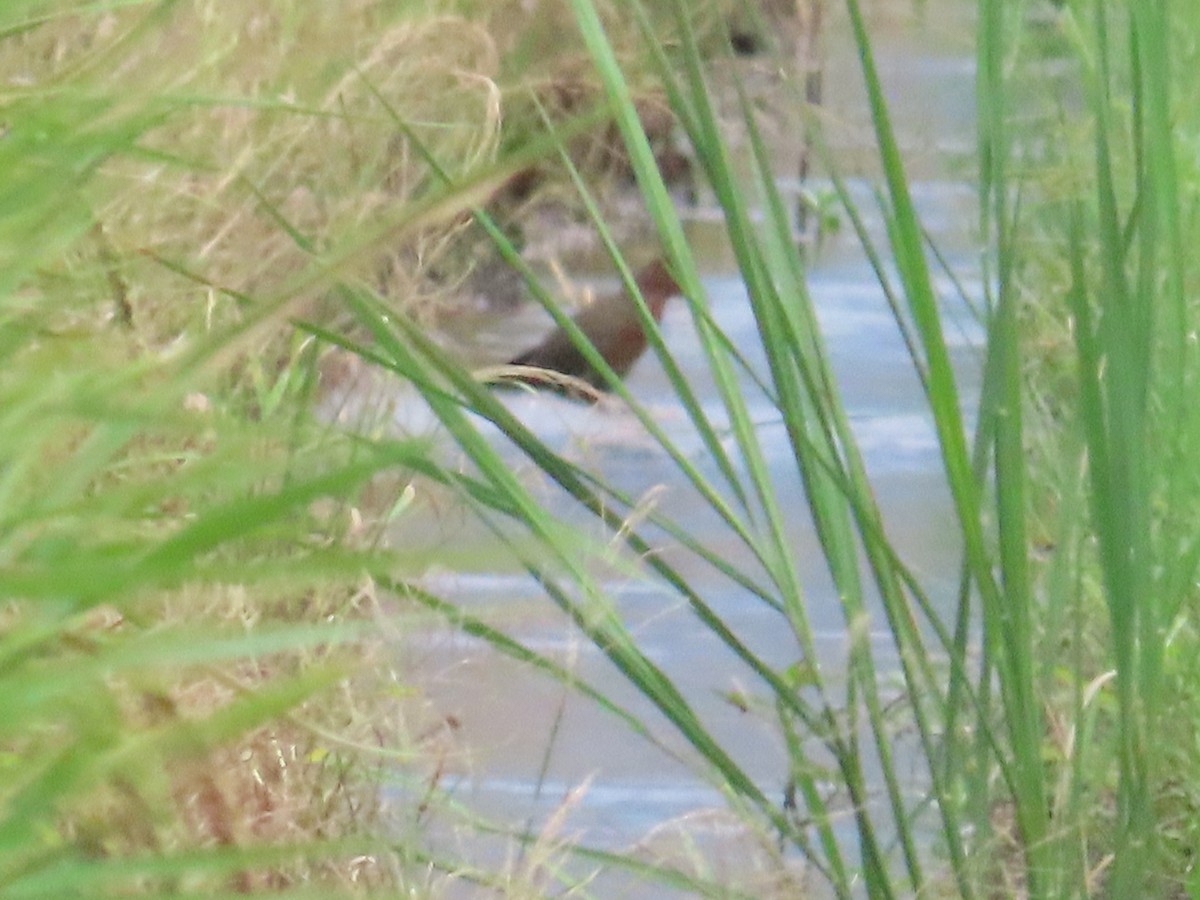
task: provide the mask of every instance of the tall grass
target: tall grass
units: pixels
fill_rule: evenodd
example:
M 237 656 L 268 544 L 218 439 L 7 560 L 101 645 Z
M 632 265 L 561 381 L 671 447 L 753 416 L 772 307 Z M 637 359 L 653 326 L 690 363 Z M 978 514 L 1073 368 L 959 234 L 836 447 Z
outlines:
M 295 66 L 277 30 L 308 27 L 332 43 L 380 31 L 376 20 L 356 30 L 292 4 L 252 10 L 146 0 L 132 3 L 11 3 L 0 8 L 0 360 L 0 893 L 5 896 L 204 895 L 312 884 L 325 896 L 362 883 L 403 883 L 390 842 L 368 834 L 379 801 L 358 743 L 376 739 L 380 757 L 402 750 L 386 663 L 369 679 L 356 668 L 378 648 L 361 584 L 381 559 L 359 522 L 361 492 L 382 469 L 402 474 L 424 457 L 417 446 L 395 444 L 385 457 L 313 423 L 305 410 L 315 384 L 312 345 L 290 339 L 289 313 L 316 305 L 337 266 L 345 276 L 366 246 L 347 201 L 354 167 L 305 168 L 320 159 L 313 132 L 366 135 L 332 81 L 372 62 L 343 58 L 340 73 Z M 395 22 L 385 37 L 436 53 L 436 22 Z M 435 233 L 430 218 L 403 199 L 399 227 Z M 380 132 L 371 163 L 383 166 L 388 135 Z M 363 696 L 329 700 L 353 684 Z M 492 138 L 473 125 L 469 142 Z M 279 94 L 248 90 L 256 80 Z
M 1021 20 L 1005 3 L 981 3 L 977 44 L 980 220 L 987 288 L 984 382 L 972 436 L 948 349 L 927 246 L 874 64 L 864 10 L 853 0 L 845 6 L 862 64 L 881 167 L 888 245 L 870 252 L 890 258 L 899 277 L 897 327 L 910 335 L 963 545 L 961 597 L 953 617 L 938 613 L 888 534 L 833 376 L 783 200 L 750 101 L 740 107 L 752 154 L 750 184 L 735 170 L 685 4 L 677 3 L 669 54 L 639 4 L 629 7 L 659 65 L 658 75 L 719 204 L 765 351 L 766 369 L 750 373 L 778 412 L 811 515 L 842 608 L 849 644 L 842 678 L 818 669 L 803 583 L 777 501 L 778 485 L 736 376 L 747 364 L 709 314 L 693 257 L 646 140 L 621 65 L 590 0 L 572 0 L 572 10 L 614 115 L 666 255 L 681 285 L 722 405 L 718 415 L 702 407 L 651 322 L 651 345 L 713 463 L 707 476 L 609 372 L 612 387 L 676 466 L 678 478 L 704 499 L 748 552 L 746 565 L 703 546 L 683 523 L 635 507 L 634 500 L 553 451 L 409 323 L 388 321 L 375 300 L 348 297 L 375 340 L 374 359 L 415 383 L 472 462 L 473 473 L 430 471 L 459 490 L 503 534 L 522 533 L 520 559 L 548 593 L 707 763 L 734 803 L 822 874 L 837 895 L 895 896 L 942 890 L 975 897 L 1001 890 L 1039 897 L 1160 890 L 1182 878 L 1180 859 L 1157 852 L 1158 805 L 1169 789 L 1168 755 L 1154 738 L 1170 716 L 1192 716 L 1187 695 L 1166 692 L 1171 644 L 1192 640 L 1187 609 L 1197 558 L 1185 511 L 1193 508 L 1190 311 L 1173 116 L 1172 57 L 1186 48 L 1164 6 L 1095 4 L 1059 20 L 1078 62 L 1095 149 L 1086 160 L 1063 160 L 1095 179 L 1077 178 L 1065 202 L 1026 178 L 1034 146 L 1017 126 L 1030 60 Z M 602 523 L 651 578 L 664 582 L 750 671 L 791 757 L 792 806 L 774 801 L 733 759 L 670 678 L 647 657 L 553 521 L 465 412 L 482 416 Z M 795 643 L 793 664 L 778 668 L 760 657 L 681 572 L 655 553 L 642 528 L 654 528 L 707 560 L 774 614 Z M 926 769 L 922 795 L 914 799 L 894 757 L 878 652 L 866 638 L 871 595 L 880 597 Z M 1031 318 L 1067 314 L 1073 346 L 1064 397 L 1051 396 L 1029 354 Z M 495 642 L 497 649 L 549 668 L 550 663 L 458 610 L 452 618 Z M 1032 233 L 1068 262 L 1067 282 L 1023 289 L 1031 273 L 1052 271 Z M 594 222 L 628 288 L 630 271 L 598 215 Z M 513 266 L 524 263 L 482 211 L 476 212 Z M 1089 617 L 1103 614 L 1107 642 L 1088 643 Z M 844 806 L 815 775 L 834 769 Z M 1039 662 L 1065 645 L 1073 652 L 1056 665 Z M 641 733 L 652 730 L 629 711 L 617 711 Z M 1049 565 L 1037 560 L 1034 543 L 1052 549 Z M 843 815 L 855 824 L 852 838 L 835 825 Z M 561 323 L 563 314 L 531 283 Z M 1048 507 L 1057 524 L 1042 532 Z
M 0 13 L 5 69 L 0 166 L 0 672 L 0 891 L 20 897 L 143 891 L 199 895 L 287 886 L 371 858 L 396 882 L 420 890 L 435 870 L 507 891 L 512 882 L 424 848 L 340 828 L 298 803 L 286 809 L 314 828 L 247 833 L 230 746 L 266 755 L 292 727 L 290 769 L 251 763 L 247 779 L 297 777 L 290 800 L 341 788 L 343 769 L 321 764 L 351 743 L 310 699 L 346 679 L 363 629 L 332 597 L 363 575 L 572 687 L 649 741 L 668 744 L 655 724 L 493 623 L 420 590 L 397 560 L 355 541 L 350 507 L 376 473 L 398 470 L 453 489 L 684 743 L 744 819 L 822 876 L 838 896 L 1014 892 L 1037 897 L 1200 890 L 1185 874 L 1197 834 L 1193 595 L 1200 544 L 1194 536 L 1195 358 L 1186 141 L 1195 131 L 1182 86 L 1196 39 L 1189 17 L 1160 4 L 1069 4 L 1058 24 L 1085 101 L 1063 112 L 1063 139 L 1040 148 L 1019 126 L 1033 67 L 1022 21 L 998 0 L 980 3 L 977 45 L 980 222 L 987 284 L 985 373 L 973 435 L 947 347 L 932 263 L 874 64 L 865 10 L 845 0 L 875 127 L 888 246 L 866 248 L 895 265 L 897 313 L 927 400 L 963 546 L 961 595 L 952 616 L 939 612 L 890 535 L 842 402 L 753 102 L 737 95 L 751 159 L 737 161 L 724 136 L 695 10 L 683 1 L 621 5 L 719 203 L 761 340 L 765 367 L 756 371 L 710 314 L 690 247 L 660 175 L 629 84 L 629 48 L 613 49 L 613 9 L 575 0 L 568 7 L 693 320 L 721 406 L 704 406 L 644 309 L 652 346 L 711 464 L 701 465 L 609 370 L 607 379 L 687 485 L 726 526 L 739 552 L 711 548 L 691 530 L 551 449 L 392 301 L 422 298 L 438 264 L 452 259 L 459 214 L 529 159 L 556 148 L 628 289 L 632 274 L 569 150 L 570 126 L 492 159 L 499 145 L 498 50 L 477 19 L 361 5 L 317 11 L 296 2 L 220 15 L 219 4 L 7 4 Z M 664 584 L 746 668 L 755 702 L 790 755 L 785 799 L 755 780 L 639 640 L 591 567 L 593 555 Z M 351 350 L 418 389 L 470 464 L 451 466 L 419 445 L 332 435 L 295 412 L 311 393 L 317 341 Z M 777 497 L 801 483 L 848 636 L 842 672 L 819 667 L 805 584 Z M 767 661 L 658 545 L 674 540 L 771 614 L 795 649 L 786 665 Z M 514 472 L 481 417 L 594 517 L 605 543 L 568 531 Z M 883 616 L 924 770 L 916 796 L 895 754 L 891 672 L 869 634 Z M 698 894 L 726 896 L 738 886 L 578 845 L 575 857 Z M 773 406 L 785 432 L 791 469 L 773 468 L 743 385 L 749 380 Z M 471 211 L 559 322 L 568 321 L 485 210 Z M 326 608 L 345 625 L 309 625 L 299 608 Z M 293 316 L 306 321 L 294 344 L 275 337 Z M 576 876 L 550 861 L 555 884 L 578 887 Z M 419 831 L 436 782 L 410 820 Z M 862 218 L 835 176 L 852 223 Z M 1033 162 L 1063 177 L 1029 178 Z

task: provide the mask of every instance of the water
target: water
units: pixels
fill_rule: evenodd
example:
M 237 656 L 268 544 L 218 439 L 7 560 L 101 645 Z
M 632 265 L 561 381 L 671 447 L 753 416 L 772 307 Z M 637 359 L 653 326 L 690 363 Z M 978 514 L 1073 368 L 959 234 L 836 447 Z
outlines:
M 754 869 L 771 854 L 747 852 L 725 820 L 700 815 L 725 806 L 721 793 L 693 772 L 685 745 L 600 653 L 545 600 L 537 584 L 488 547 L 485 530 L 454 517 L 402 522 L 395 539 L 407 547 L 467 547 L 460 558 L 493 560 L 476 571 L 429 575 L 424 586 L 497 624 L 526 645 L 557 660 L 647 721 L 662 745 L 640 739 L 596 704 L 446 628 L 417 631 L 406 648 L 406 656 L 434 707 L 454 716 L 465 755 L 442 783 L 476 810 L 512 825 L 527 822 L 536 833 L 570 797 L 569 831 L 591 846 L 628 850 L 671 823 L 703 821 L 711 862 L 730 852 L 730 866 Z M 839 385 L 893 543 L 935 602 L 949 609 L 957 577 L 959 546 L 934 434 L 916 376 L 874 274 L 848 233 L 828 241 L 809 269 L 809 284 Z M 973 237 L 974 189 L 957 175 L 973 138 L 973 63 L 966 42 L 948 48 L 943 35 L 894 27 L 880 33 L 876 49 L 901 139 L 914 169 L 913 196 L 925 226 L 953 263 L 967 298 L 945 277 L 937 282 L 967 414 L 977 393 L 982 332 L 970 309 L 982 292 Z M 666 587 L 612 565 L 595 571 L 644 653 L 670 676 L 720 743 L 769 795 L 782 799 L 787 757 L 774 729 L 727 698 L 753 688 L 753 677 Z M 748 554 L 628 412 L 611 403 L 588 407 L 550 396 L 515 395 L 508 401 L 515 412 L 554 447 L 636 496 L 650 497 L 659 512 L 684 524 L 703 545 L 747 566 Z M 746 387 L 776 484 L 817 637 L 821 667 L 835 681 L 845 662 L 847 636 L 782 428 L 767 403 Z M 777 613 L 661 534 L 655 544 L 761 659 L 783 668 L 800 658 L 795 641 Z M 686 213 L 694 246 L 704 250 L 705 284 L 715 319 L 761 370 L 763 361 L 745 291 L 722 246 L 711 208 Z M 855 57 L 837 33 L 831 36 L 827 102 L 843 123 L 831 131 L 839 159 L 870 158 Z M 655 360 L 642 360 L 626 383 L 703 470 L 715 472 Z M 707 408 L 719 418 L 718 394 L 708 383 L 700 346 L 683 303 L 675 302 L 664 317 L 664 337 Z M 538 490 L 560 517 L 599 537 L 603 533 L 565 497 L 550 488 Z M 884 669 L 892 661 L 890 640 L 880 619 L 871 634 Z M 603 881 L 598 895 L 666 896 Z M 871 197 L 870 178 L 851 178 L 851 190 L 861 200 Z M 507 323 L 515 335 L 528 334 L 537 312 Z M 936 20 L 960 35 L 969 23 L 949 16 Z M 781 190 L 798 191 L 781 160 Z M 512 465 L 534 484 L 536 479 L 514 454 Z M 876 238 L 882 238 L 882 218 L 867 218 Z

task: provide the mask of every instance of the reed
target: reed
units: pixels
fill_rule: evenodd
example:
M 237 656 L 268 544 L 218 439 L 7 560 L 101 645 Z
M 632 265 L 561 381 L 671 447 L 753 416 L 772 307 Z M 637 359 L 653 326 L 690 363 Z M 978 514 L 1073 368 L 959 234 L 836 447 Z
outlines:
M 1021 124 L 1022 102 L 1039 90 L 1037 61 L 1023 36 L 1028 26 L 1002 3 L 981 3 L 977 41 L 980 229 L 986 273 L 984 378 L 974 430 L 968 429 L 931 272 L 939 257 L 924 237 L 873 59 L 863 8 L 854 0 L 845 6 L 861 59 L 880 163 L 887 246 L 866 248 L 896 268 L 896 315 L 924 387 L 963 546 L 960 601 L 952 617 L 939 614 L 893 542 L 877 505 L 824 348 L 786 208 L 748 100 L 741 119 L 751 147 L 750 180 L 736 168 L 718 122 L 703 54 L 679 2 L 669 49 L 639 4 L 629 6 L 658 65 L 658 75 L 723 213 L 727 236 L 748 290 L 767 365 L 751 374 L 778 412 L 842 608 L 849 644 L 841 680 L 803 663 L 815 656 L 802 572 L 797 571 L 776 497 L 779 490 L 736 376 L 746 363 L 708 313 L 692 254 L 644 136 L 622 67 L 590 0 L 571 5 L 672 269 L 684 292 L 722 406 L 718 414 L 702 407 L 654 328 L 649 339 L 712 464 L 703 472 L 618 382 L 615 390 L 676 467 L 680 481 L 709 503 L 751 563 L 705 548 L 684 522 L 670 521 L 552 451 L 410 325 L 387 326 L 370 300 L 354 301 L 389 366 L 417 384 L 472 462 L 477 475 L 439 474 L 483 514 L 520 531 L 522 564 L 692 747 L 736 806 L 820 871 L 838 896 L 896 896 L 935 889 L 987 896 L 998 878 L 1014 892 L 1037 898 L 1105 892 L 1126 897 L 1181 881 L 1185 867 L 1157 838 L 1163 799 L 1190 810 L 1191 791 L 1172 788 L 1169 768 L 1183 755 L 1150 738 L 1172 721 L 1195 721 L 1170 662 L 1193 635 L 1187 615 L 1197 556 L 1186 522 L 1194 499 L 1191 316 L 1177 116 L 1172 63 L 1191 47 L 1167 9 L 1145 4 L 1065 9 L 1056 23 L 1086 99 L 1070 116 L 1088 116 L 1092 152 L 1069 140 L 1047 160 L 1077 173 L 1060 194 L 1027 175 L 1037 147 Z M 746 667 L 792 759 L 792 784 L 802 816 L 780 805 L 738 767 L 672 681 L 646 657 L 580 561 L 581 542 L 566 539 L 462 412 L 492 421 L 529 460 L 578 500 L 648 576 L 666 584 Z M 773 614 L 795 642 L 795 664 L 781 669 L 760 658 L 678 570 L 654 554 L 643 528 L 664 534 L 704 558 Z M 897 771 L 877 649 L 863 639 L 871 595 L 879 596 L 905 688 L 905 719 L 917 734 L 927 779 L 915 799 Z M 1068 316 L 1071 347 L 1054 384 L 1030 350 L 1046 337 L 1030 330 L 1030 319 Z M 582 178 L 575 180 L 628 290 L 633 280 Z M 524 268 L 517 252 L 481 211 L 478 216 L 513 266 Z M 1029 274 L 1053 272 L 1052 259 L 1065 261 L 1061 282 L 1030 285 Z M 534 291 L 561 322 L 562 314 L 526 271 Z M 835 770 L 836 792 L 813 776 Z M 852 838 L 835 825 L 845 816 L 855 824 Z M 761 222 L 751 216 L 750 197 L 760 198 Z M 862 218 L 843 189 L 849 219 Z

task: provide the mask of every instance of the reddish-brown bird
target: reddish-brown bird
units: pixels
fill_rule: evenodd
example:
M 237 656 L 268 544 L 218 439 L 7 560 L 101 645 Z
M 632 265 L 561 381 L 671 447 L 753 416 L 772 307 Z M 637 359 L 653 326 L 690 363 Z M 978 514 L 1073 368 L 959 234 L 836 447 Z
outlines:
M 647 348 L 647 339 L 633 299 L 623 290 L 595 300 L 574 316 L 573 320 L 619 377 L 623 377 Z M 509 365 L 535 367 L 579 379 L 598 391 L 606 391 L 610 388 L 601 374 L 591 365 L 560 326 L 552 332 L 540 343 L 510 360 Z M 656 260 L 639 271 L 635 280 L 655 321 L 660 321 L 668 299 L 681 292 L 662 260 Z M 518 375 L 511 378 L 533 385 L 580 395 L 581 391 L 571 391 L 569 383 L 549 378 L 539 378 L 535 375 Z

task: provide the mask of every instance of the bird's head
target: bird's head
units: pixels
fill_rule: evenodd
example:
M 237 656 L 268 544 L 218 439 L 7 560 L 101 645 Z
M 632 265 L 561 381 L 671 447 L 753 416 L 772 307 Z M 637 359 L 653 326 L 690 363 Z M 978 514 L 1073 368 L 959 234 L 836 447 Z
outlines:
M 667 300 L 680 293 L 680 287 L 668 270 L 662 259 L 657 259 L 640 270 L 636 277 L 636 282 L 655 320 L 660 320 Z

